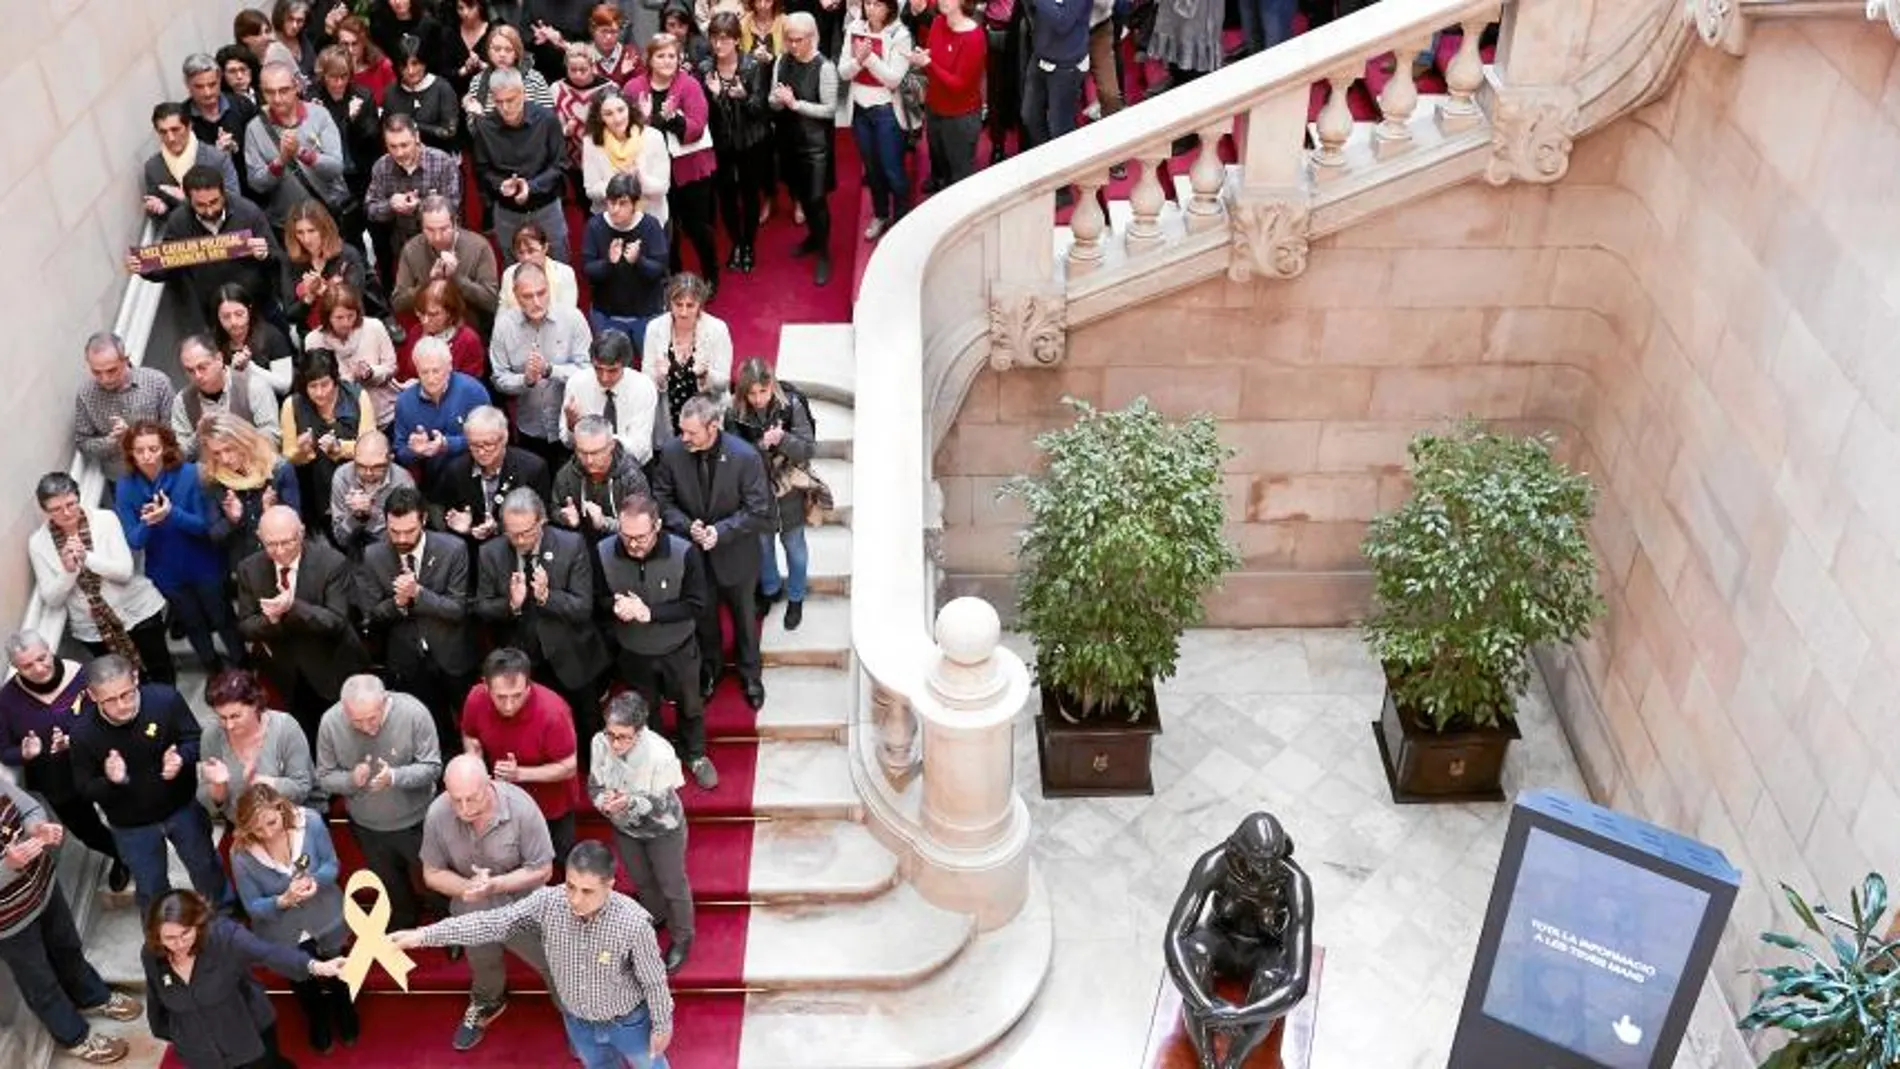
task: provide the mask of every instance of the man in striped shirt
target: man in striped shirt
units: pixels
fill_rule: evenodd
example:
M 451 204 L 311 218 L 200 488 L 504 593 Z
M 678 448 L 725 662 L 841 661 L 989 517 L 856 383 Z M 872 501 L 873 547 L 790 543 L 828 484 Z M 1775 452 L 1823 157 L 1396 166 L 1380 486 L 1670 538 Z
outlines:
M 650 916 L 633 900 L 612 890 L 615 861 L 605 844 L 590 839 L 577 844 L 567 855 L 564 887 L 543 887 L 507 906 L 464 914 L 419 929 L 392 933 L 390 939 L 405 950 L 423 946 L 472 945 L 501 942 L 521 933 L 534 932 L 540 936 L 570 1044 L 587 1069 L 618 1069 L 628 1063 L 636 1069 L 666 1069 L 665 1051 L 671 1039 L 673 1004 Z

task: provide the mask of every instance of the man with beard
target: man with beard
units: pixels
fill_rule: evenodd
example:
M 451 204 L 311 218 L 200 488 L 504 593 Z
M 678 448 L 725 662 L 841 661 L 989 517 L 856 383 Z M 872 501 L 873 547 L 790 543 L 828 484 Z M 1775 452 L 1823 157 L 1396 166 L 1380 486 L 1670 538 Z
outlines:
M 201 165 L 190 168 L 181 180 L 185 203 L 169 214 L 155 239 L 162 243 L 241 232 L 249 233 L 246 257 L 185 266 L 142 270 L 138 258 L 129 252 L 125 259 L 126 271 L 155 283 L 178 283 L 194 330 L 205 330 L 211 321 L 214 294 L 226 284 L 238 284 L 267 318 L 277 318 L 277 282 L 283 255 L 266 215 L 247 200 L 228 197 L 220 170 Z

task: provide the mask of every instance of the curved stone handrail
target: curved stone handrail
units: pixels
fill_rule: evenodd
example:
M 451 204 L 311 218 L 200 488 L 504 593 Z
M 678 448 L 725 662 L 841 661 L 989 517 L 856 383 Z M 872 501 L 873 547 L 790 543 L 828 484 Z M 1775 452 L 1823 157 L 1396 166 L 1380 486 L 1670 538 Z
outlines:
M 1556 181 L 1565 173 L 1571 141 L 1652 99 L 1668 85 L 1696 31 L 1682 0 L 1652 0 L 1632 7 L 1619 25 L 1587 26 L 1590 6 L 1567 0 L 1407 0 L 1386 0 L 972 176 L 918 205 L 878 246 L 867 267 L 855 310 L 855 485 L 863 489 L 854 507 L 852 644 L 864 677 L 853 738 L 853 771 L 873 825 L 906 852 L 911 869 L 930 868 L 944 846 L 932 842 L 912 773 L 918 726 L 955 718 L 933 698 L 928 678 L 941 653 L 929 633 L 935 597 L 928 531 L 937 527 L 930 458 L 982 363 L 1036 367 L 1059 361 L 1067 328 L 1217 273 L 1287 277 L 1304 269 L 1310 240 L 1479 174 L 1493 183 Z M 1384 122 L 1353 122 L 1342 95 L 1370 61 L 1388 52 L 1408 57 L 1439 28 L 1462 25 L 1466 42 L 1447 70 L 1448 95 L 1407 93 L 1410 80 L 1380 99 Z M 1239 147 L 1238 167 L 1192 166 L 1179 212 L 1165 213 L 1154 167 L 1177 136 L 1198 135 L 1205 149 L 1230 132 Z M 1106 220 L 1093 204 L 1112 164 L 1140 168 L 1120 249 L 1107 249 Z M 1078 208 L 1066 233 L 1053 225 L 1056 192 L 1079 185 Z M 1496 65 L 1478 61 L 1477 32 L 1502 15 Z M 1309 126 L 1310 86 L 1329 82 L 1337 99 Z

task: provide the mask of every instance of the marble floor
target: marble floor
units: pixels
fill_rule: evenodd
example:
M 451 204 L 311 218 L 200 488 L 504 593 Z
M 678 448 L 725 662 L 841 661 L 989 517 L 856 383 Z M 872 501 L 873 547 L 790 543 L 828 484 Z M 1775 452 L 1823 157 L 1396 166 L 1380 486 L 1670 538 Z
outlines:
M 1035 829 L 1032 850 L 1049 888 L 1057 932 L 1052 970 L 1041 995 L 1017 1027 L 975 1064 L 983 1069 L 1084 1066 L 1094 1069 L 1140 1069 L 1162 969 L 1162 930 L 1192 861 L 1258 808 L 1276 813 L 1290 833 L 1315 894 L 1315 942 L 1326 949 L 1313 1065 L 1318 1069 L 1444 1069 L 1509 812 L 1508 804 L 1398 806 L 1391 802 L 1368 724 L 1377 716 L 1384 686 L 1380 669 L 1351 630 L 1197 631 L 1186 638 L 1177 675 L 1159 686 L 1164 732 L 1155 742 L 1153 797 L 1051 801 L 1040 797 L 1034 739 L 1026 717 L 1017 736 L 1017 786 L 1029 804 Z M 1521 703 L 1522 741 L 1513 746 L 1506 772 L 1506 791 L 1543 786 L 1584 795 L 1576 763 L 1540 683 Z M 1694 1054 L 1686 1046 L 1678 1066 L 1731 1064 Z

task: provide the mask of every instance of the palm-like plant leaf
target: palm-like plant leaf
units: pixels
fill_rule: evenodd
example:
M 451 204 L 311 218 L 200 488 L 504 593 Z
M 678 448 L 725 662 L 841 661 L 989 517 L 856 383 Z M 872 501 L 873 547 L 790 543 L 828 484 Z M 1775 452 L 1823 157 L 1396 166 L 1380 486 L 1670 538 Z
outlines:
M 1763 931 L 1760 941 L 1798 955 L 1803 963 L 1773 965 L 1753 971 L 1766 982 L 1738 1026 L 1749 1031 L 1776 1030 L 1790 1034 L 1790 1042 L 1761 1061 L 1761 1069 L 1893 1069 L 1900 1064 L 1900 941 L 1883 940 L 1888 899 L 1885 881 L 1879 874 L 1870 874 L 1858 889 L 1851 890 L 1847 914 L 1808 901 L 1792 888 L 1782 884 L 1783 896 L 1808 936 Z

